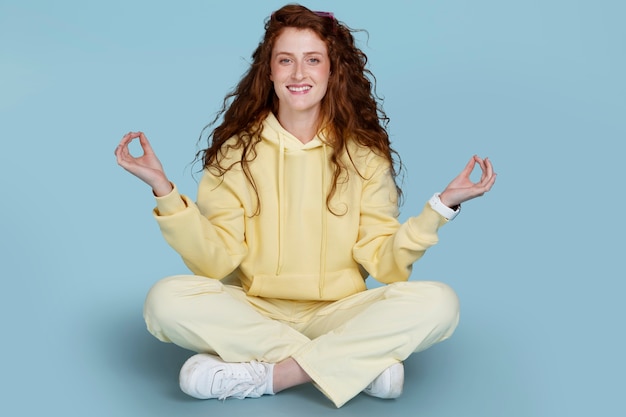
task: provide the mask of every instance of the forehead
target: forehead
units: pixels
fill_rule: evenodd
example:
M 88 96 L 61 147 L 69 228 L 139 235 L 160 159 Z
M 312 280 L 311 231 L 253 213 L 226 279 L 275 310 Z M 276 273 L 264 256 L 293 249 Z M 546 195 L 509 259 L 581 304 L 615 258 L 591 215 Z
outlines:
M 327 53 L 327 47 L 325 42 L 313 31 L 309 29 L 301 29 L 289 27 L 284 29 L 276 39 L 272 52 L 273 54 L 284 53 L 297 53 L 310 52 Z

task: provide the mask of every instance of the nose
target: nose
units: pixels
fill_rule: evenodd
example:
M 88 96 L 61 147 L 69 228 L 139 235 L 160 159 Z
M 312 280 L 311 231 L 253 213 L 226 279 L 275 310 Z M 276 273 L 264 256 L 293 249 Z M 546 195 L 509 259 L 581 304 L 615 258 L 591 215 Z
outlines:
M 304 67 L 302 63 L 297 61 L 293 67 L 293 72 L 292 77 L 296 80 L 300 80 L 304 78 Z

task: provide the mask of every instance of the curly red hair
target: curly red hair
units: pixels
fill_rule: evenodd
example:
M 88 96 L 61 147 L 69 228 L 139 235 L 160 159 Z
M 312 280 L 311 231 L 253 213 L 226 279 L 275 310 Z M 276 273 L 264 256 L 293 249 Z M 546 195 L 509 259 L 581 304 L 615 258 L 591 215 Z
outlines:
M 336 191 L 338 180 L 346 168 L 341 158 L 347 154 L 351 161 L 347 141 L 354 141 L 388 160 L 393 177 L 397 176 L 396 165 L 401 167 L 397 153 L 391 147 L 386 128 L 389 120 L 384 112 L 374 91 L 375 76 L 366 68 L 367 56 L 356 46 L 352 30 L 329 13 L 314 12 L 300 5 L 289 4 L 274 12 L 266 22 L 264 38 L 252 55 L 252 64 L 233 91 L 225 97 L 221 111 L 207 128 L 223 117 L 222 123 L 214 129 L 209 138 L 209 145 L 195 156 L 203 161 L 203 168 L 213 168 L 222 176 L 233 166 L 221 166 L 221 160 L 232 149 L 241 149 L 240 163 L 247 178 L 256 191 L 255 181 L 248 168 L 248 164 L 256 157 L 255 146 L 261 139 L 262 123 L 270 111 L 278 115 L 279 102 L 270 79 L 270 62 L 275 41 L 286 27 L 312 30 L 326 43 L 331 64 L 331 73 L 326 94 L 321 103 L 320 129 L 325 131 L 329 146 L 333 149 L 331 160 L 334 170 L 332 185 L 327 196 L 327 206 Z M 234 142 L 225 143 L 233 137 L 238 139 Z M 402 190 L 396 185 L 399 196 Z

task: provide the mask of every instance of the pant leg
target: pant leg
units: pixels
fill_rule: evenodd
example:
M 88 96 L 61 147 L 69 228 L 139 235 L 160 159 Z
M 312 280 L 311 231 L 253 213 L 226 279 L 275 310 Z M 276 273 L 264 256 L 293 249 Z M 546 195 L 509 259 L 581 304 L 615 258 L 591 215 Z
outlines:
M 411 353 L 423 350 L 449 337 L 457 326 L 459 311 L 458 298 L 451 288 L 442 283 L 418 281 L 396 283 L 361 293 L 337 302 L 318 311 L 305 328 L 299 329 L 313 340 L 303 346 L 293 357 L 311 377 L 318 388 L 339 407 L 358 394 L 379 374 L 394 363 L 405 360 Z
M 224 285 L 218 280 L 192 275 L 180 275 L 163 279 L 155 284 L 148 293 L 144 307 L 144 317 L 149 331 L 161 341 L 174 343 L 184 348 L 197 352 L 215 353 L 228 362 L 245 362 L 253 360 L 275 363 L 291 356 L 311 340 L 282 322 L 268 318 L 250 305 L 243 290 L 238 287 Z

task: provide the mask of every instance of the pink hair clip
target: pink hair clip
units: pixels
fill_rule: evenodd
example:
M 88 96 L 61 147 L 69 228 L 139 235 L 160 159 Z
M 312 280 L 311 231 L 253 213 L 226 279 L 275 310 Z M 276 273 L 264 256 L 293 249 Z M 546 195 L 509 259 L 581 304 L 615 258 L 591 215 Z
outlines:
M 334 12 L 319 11 L 315 11 L 312 13 L 314 13 L 318 16 L 323 18 L 327 18 L 331 19 L 332 25 L 332 29 L 333 33 L 336 33 L 337 29 L 337 21 L 334 16 Z
M 337 28 L 337 21 L 335 17 L 333 12 L 321 11 L 313 11 L 311 12 L 315 14 L 318 16 L 323 18 L 327 18 L 331 19 L 333 32 L 336 32 Z M 276 11 L 271 13 L 270 18 L 270 19 L 274 19 L 275 17 Z
M 334 20 L 334 14 L 333 12 L 319 11 L 314 11 L 315 14 L 321 17 L 326 17 L 330 18 Z

